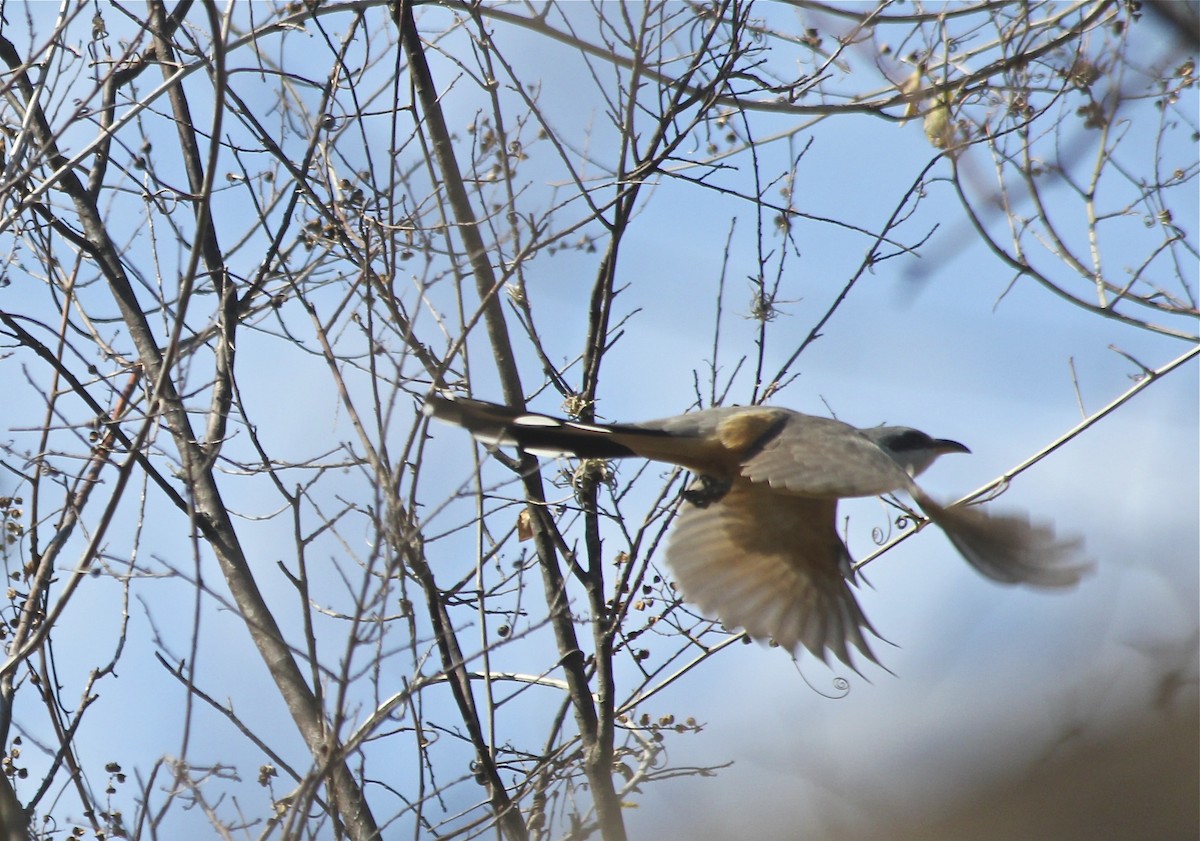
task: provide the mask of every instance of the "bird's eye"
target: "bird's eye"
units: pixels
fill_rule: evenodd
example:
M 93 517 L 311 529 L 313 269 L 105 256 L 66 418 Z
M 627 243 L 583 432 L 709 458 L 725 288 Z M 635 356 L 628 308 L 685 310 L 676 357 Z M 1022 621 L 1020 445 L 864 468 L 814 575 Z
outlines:
M 931 439 L 925 434 L 917 430 L 908 429 L 901 432 L 896 435 L 890 443 L 892 449 L 898 451 L 923 449 L 929 446 Z

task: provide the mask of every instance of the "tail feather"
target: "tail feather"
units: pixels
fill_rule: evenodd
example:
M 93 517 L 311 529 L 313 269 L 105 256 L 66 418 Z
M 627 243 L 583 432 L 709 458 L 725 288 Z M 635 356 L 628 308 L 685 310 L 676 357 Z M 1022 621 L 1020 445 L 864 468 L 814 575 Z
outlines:
M 959 505 L 943 507 L 923 495 L 917 499 L 930 519 L 940 527 L 963 557 L 980 573 L 990 579 L 1004 584 L 1022 584 L 1040 587 L 1057 588 L 1073 586 L 1093 567 L 1092 563 L 1082 556 L 1082 540 L 1075 537 L 1059 539 L 1051 525 L 1031 521 L 1027 516 L 1016 514 L 992 514 L 974 506 Z
M 483 443 L 493 445 L 515 445 L 532 454 L 553 457 L 570 454 L 585 458 L 618 458 L 636 456 L 636 452 L 617 439 L 626 435 L 658 437 L 670 434 L 662 431 L 615 425 L 611 426 L 583 423 L 536 413 L 520 411 L 507 406 L 464 398 L 429 395 L 422 411 L 428 416 L 461 426 Z

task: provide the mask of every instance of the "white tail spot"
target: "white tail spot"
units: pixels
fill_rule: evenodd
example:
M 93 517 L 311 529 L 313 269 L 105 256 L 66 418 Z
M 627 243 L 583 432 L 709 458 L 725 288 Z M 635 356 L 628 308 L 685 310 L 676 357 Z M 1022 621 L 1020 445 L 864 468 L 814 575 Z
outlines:
M 483 444 L 491 446 L 512 445 L 516 443 L 514 439 L 510 436 L 501 431 L 489 430 L 472 430 L 472 436 L 478 441 Z
M 563 426 L 562 422 L 547 416 L 530 414 L 518 416 L 512 420 L 512 425 L 527 427 L 559 427 Z
M 547 458 L 566 458 L 575 455 L 569 451 L 560 448 L 529 446 L 521 448 L 527 453 L 535 456 Z
M 612 430 L 602 426 L 591 425 L 583 423 L 573 422 L 567 422 L 565 426 L 576 430 L 593 433 L 604 434 L 611 434 Z

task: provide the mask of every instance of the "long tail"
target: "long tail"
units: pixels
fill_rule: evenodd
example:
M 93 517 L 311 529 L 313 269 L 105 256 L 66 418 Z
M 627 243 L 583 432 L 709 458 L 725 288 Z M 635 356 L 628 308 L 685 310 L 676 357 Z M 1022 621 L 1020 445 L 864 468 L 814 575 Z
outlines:
M 1094 565 L 1082 555 L 1082 539 L 1076 538 L 1059 539 L 1050 524 L 1033 522 L 1026 516 L 1017 514 L 991 514 L 976 506 L 958 505 L 943 507 L 922 493 L 916 499 L 929 518 L 941 528 L 955 547 L 974 568 L 988 578 L 1001 583 L 1057 588 L 1075 585 Z
M 466 398 L 431 395 L 422 410 L 428 416 L 461 426 L 483 443 L 494 445 L 515 445 L 534 455 L 553 457 L 571 454 L 586 458 L 616 458 L 638 456 L 638 452 L 622 440 L 670 437 L 667 432 L 624 425 L 605 425 L 591 424 L 516 410 L 510 407 Z

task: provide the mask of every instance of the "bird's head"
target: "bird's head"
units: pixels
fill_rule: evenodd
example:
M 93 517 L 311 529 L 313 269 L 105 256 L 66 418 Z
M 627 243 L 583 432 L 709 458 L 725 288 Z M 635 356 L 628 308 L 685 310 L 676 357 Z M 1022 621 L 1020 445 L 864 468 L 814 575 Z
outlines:
M 969 448 L 959 442 L 947 439 L 936 439 L 918 430 L 905 427 L 882 426 L 862 430 L 863 434 L 871 439 L 905 469 L 910 476 L 916 477 L 929 467 L 939 456 L 950 453 L 970 453 Z

